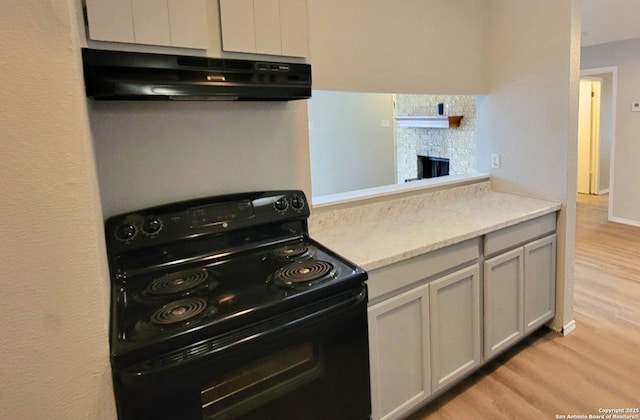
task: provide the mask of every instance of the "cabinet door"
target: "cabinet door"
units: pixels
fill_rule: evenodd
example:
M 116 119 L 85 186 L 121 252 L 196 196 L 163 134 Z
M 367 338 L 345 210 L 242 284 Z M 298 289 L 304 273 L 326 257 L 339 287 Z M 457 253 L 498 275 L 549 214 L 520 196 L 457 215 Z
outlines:
M 382 419 L 397 418 L 410 410 L 426 399 L 430 394 L 428 297 L 428 285 L 424 285 L 372 306 L 368 310 L 369 340 L 371 371 L 372 419 Z
M 282 51 L 281 39 L 280 16 L 279 0 L 254 0 L 255 42 L 256 48 L 256 52 L 262 54 L 281 55 Z
M 432 391 L 436 391 L 454 382 L 476 368 L 480 363 L 481 344 L 480 327 L 480 292 L 479 265 L 475 265 L 461 270 L 429 283 L 431 359 Z
M 523 266 L 524 255 L 522 246 L 514 250 L 499 255 L 484 262 L 483 294 L 484 298 L 484 356 L 486 360 L 494 356 L 514 344 L 524 335 L 523 318 L 524 277 Z
M 253 5 L 253 0 L 220 0 L 220 12 L 222 39 L 222 48 L 226 51 L 247 52 L 252 53 L 256 53 L 256 42 Z
M 209 46 L 209 36 L 206 4 L 204 0 L 168 0 L 168 4 L 170 21 L 171 45 L 175 47 L 180 47 L 202 49 L 207 49 Z
M 166 0 L 131 0 L 131 7 L 133 15 L 133 22 L 135 43 L 140 44 L 171 46 L 171 37 L 169 21 L 169 8 Z
M 524 315 L 525 333 L 534 330 L 553 318 L 555 311 L 556 256 L 556 236 L 555 234 L 527 244 L 524 248 Z
M 308 26 L 307 5 L 306 0 L 280 0 L 280 5 L 282 49 L 281 54 L 285 56 L 304 57 L 308 56 Z
M 207 49 L 209 44 L 207 21 L 207 13 L 205 0 L 86 0 L 89 32 L 89 38 L 93 40 L 179 47 Z
M 88 32 L 89 38 L 93 40 L 131 43 L 135 42 L 133 26 L 133 17 L 131 4 L 131 0 L 86 0 L 88 26 L 89 30 Z

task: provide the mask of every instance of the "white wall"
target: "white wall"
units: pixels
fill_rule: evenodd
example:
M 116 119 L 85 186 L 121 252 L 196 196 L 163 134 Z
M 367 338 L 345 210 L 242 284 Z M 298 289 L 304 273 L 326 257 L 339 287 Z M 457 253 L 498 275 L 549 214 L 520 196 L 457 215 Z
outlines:
M 90 100 L 89 104 L 92 134 L 94 138 L 103 208 L 105 217 L 124 212 L 185 199 L 243 191 L 288 188 L 302 189 L 310 196 L 309 148 L 306 101 L 280 102 L 179 102 L 103 102 Z
M 640 154 L 640 112 L 631 112 L 631 103 L 640 101 L 640 56 L 637 52 L 640 47 L 640 39 L 623 41 L 582 48 L 581 69 L 587 69 L 617 66 L 617 76 L 615 136 L 612 154 L 613 169 L 610 187 L 610 218 L 615 221 L 636 225 L 640 225 L 640 191 L 637 187 L 640 183 L 640 166 L 637 161 Z
M 92 419 L 115 418 L 108 350 L 108 277 L 104 252 L 103 226 L 84 96 L 77 31 L 69 0 L 3 0 L 0 4 L 0 69 L 2 92 L 0 103 L 0 192 L 0 217 L 2 292 L 0 296 L 1 318 L 0 361 L 0 419 Z
M 320 196 L 396 183 L 395 166 L 395 149 L 393 127 L 393 94 L 379 94 L 313 90 L 313 96 L 308 102 L 309 123 L 312 127 L 309 132 L 309 138 L 311 161 L 311 177 L 313 196 Z
M 310 0 L 309 6 L 311 61 L 313 65 L 314 88 L 319 89 L 390 93 L 473 94 L 486 92 L 486 64 L 487 0 L 460 0 L 452 1 L 430 0 L 404 0 L 400 2 L 385 0 Z
M 535 1 L 490 0 L 488 75 L 488 95 L 479 100 L 477 110 L 478 168 L 481 172 L 491 172 L 492 187 L 496 190 L 557 201 L 563 203 L 558 222 L 558 258 L 557 313 L 553 327 L 560 328 L 572 322 L 573 265 L 577 156 L 577 116 L 579 69 L 579 22 L 574 0 L 543 0 Z M 500 153 L 502 166 L 498 169 L 490 169 L 490 153 Z

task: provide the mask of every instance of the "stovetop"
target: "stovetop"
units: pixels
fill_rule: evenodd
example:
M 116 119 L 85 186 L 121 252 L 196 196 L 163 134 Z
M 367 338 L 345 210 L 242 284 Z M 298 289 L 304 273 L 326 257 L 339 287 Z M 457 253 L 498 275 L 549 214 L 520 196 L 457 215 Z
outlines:
M 284 212 L 274 205 L 282 194 L 267 193 L 266 206 L 264 194 L 252 200 L 255 207 L 246 220 L 240 220 L 238 230 L 230 222 L 216 220 L 213 234 L 203 234 L 203 229 L 198 226 L 193 233 L 193 217 L 179 217 L 175 214 L 192 214 L 192 203 L 183 208 L 173 206 L 168 214 L 161 209 L 124 216 L 107 223 L 107 236 L 111 232 L 122 236 L 111 242 L 112 302 L 111 346 L 113 363 L 133 363 L 241 328 L 283 313 L 297 309 L 358 286 L 366 280 L 366 272 L 309 237 L 306 227 L 307 212 Z M 122 229 L 123 221 L 140 220 L 139 227 L 152 218 L 161 220 L 165 228 L 173 222 L 172 235 L 156 243 L 148 235 L 138 238 L 145 243 L 128 249 L 121 239 L 130 234 Z M 229 215 L 229 209 L 236 209 L 240 201 L 246 215 L 246 197 L 240 196 L 219 205 L 217 197 L 215 208 Z M 189 228 L 185 235 L 181 222 L 188 220 Z M 233 212 L 229 219 L 243 219 Z M 210 233 L 212 226 L 206 225 L 204 233 Z M 265 212 L 270 222 L 263 224 Z M 198 202 L 198 209 L 202 209 L 202 202 Z M 212 218 L 210 210 L 206 217 Z M 297 198 L 302 192 L 295 192 Z

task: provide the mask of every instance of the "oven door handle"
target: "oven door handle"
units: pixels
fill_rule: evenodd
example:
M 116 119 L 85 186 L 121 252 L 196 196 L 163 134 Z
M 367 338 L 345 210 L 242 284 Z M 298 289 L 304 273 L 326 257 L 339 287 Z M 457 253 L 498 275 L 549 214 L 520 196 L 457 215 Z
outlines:
M 174 369 L 182 369 L 185 362 L 196 362 L 222 351 L 228 350 L 238 345 L 271 335 L 279 333 L 305 322 L 310 322 L 360 304 L 367 299 L 367 286 L 363 284 L 361 288 L 348 292 L 350 296 L 336 303 L 331 303 L 321 309 L 316 309 L 323 303 L 315 303 L 313 310 L 303 308 L 266 320 L 232 333 L 210 339 L 148 361 L 120 370 L 120 376 L 123 381 L 128 382 L 138 381 L 146 377 L 161 373 L 167 373 Z M 329 302 L 336 298 L 329 298 Z

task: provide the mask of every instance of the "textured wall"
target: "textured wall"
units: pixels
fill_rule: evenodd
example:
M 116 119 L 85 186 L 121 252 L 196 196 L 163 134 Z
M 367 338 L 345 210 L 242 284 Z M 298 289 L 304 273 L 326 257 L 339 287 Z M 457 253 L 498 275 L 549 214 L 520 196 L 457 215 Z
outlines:
M 476 171 L 475 113 L 475 96 L 467 95 L 421 95 L 399 94 L 396 97 L 396 109 L 395 114 L 400 116 L 411 115 L 436 115 L 436 107 L 439 102 L 445 103 L 448 107 L 450 115 L 463 115 L 460 127 L 448 129 L 436 128 L 419 128 L 397 127 L 397 164 L 399 180 L 415 178 L 417 174 L 417 164 L 416 155 L 450 158 L 450 175 L 471 173 Z
M 492 186 L 495 190 L 562 202 L 563 206 L 558 221 L 558 246 L 557 315 L 553 326 L 559 329 L 572 323 L 573 252 L 575 245 L 575 210 L 577 175 L 577 122 L 579 70 L 580 65 L 578 0 L 545 0 L 522 2 L 507 0 L 491 0 L 488 61 L 488 74 L 489 94 L 479 99 L 477 106 L 478 170 L 492 174 Z M 500 169 L 490 169 L 490 153 L 498 153 L 502 156 Z
M 309 0 L 309 13 L 311 62 L 314 66 L 314 83 L 316 89 L 390 93 L 460 94 L 475 94 L 486 93 L 487 0 L 404 0 L 400 2 L 385 0 Z
M 104 216 L 184 199 L 244 191 L 289 188 L 303 189 L 310 196 L 310 173 L 307 110 L 305 101 L 278 102 L 198 102 L 185 103 L 165 102 L 108 102 L 90 101 L 90 118 L 98 166 Z
M 0 103 L 0 192 L 0 217 L 2 292 L 0 296 L 1 318 L 0 419 L 104 419 L 115 418 L 108 352 L 108 283 L 103 247 L 102 224 L 94 163 L 88 126 L 75 21 L 71 19 L 70 0 L 3 0 L 0 4 L 0 69 L 2 92 Z

